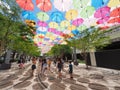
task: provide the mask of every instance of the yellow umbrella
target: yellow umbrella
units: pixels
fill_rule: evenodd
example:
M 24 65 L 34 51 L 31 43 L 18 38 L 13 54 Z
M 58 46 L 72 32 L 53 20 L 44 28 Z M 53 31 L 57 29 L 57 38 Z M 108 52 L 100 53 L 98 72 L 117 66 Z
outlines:
M 58 28 L 58 24 L 55 22 L 50 22 L 49 25 L 50 28 Z
M 72 25 L 70 27 L 69 25 L 67 29 L 70 30 L 75 30 L 76 28 L 76 26 Z
M 75 19 L 78 15 L 78 14 L 77 10 L 72 9 L 67 12 L 66 13 L 65 17 L 67 20 L 71 20 Z
M 114 7 L 120 5 L 120 0 L 110 0 L 108 4 L 109 7 Z
M 66 27 L 70 26 L 70 22 L 66 20 L 65 20 L 61 22 L 60 25 L 60 26 L 65 28 Z
M 25 23 L 29 26 L 35 27 L 36 24 L 35 21 L 31 20 L 25 20 Z

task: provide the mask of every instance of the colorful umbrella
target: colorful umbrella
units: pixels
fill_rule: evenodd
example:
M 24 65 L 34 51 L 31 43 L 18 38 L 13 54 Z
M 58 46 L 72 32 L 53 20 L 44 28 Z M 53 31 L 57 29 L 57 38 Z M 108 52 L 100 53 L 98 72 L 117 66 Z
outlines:
M 39 21 L 38 20 L 37 25 L 43 27 L 47 27 L 47 23 L 43 21 Z
M 31 20 L 25 20 L 25 23 L 29 26 L 35 27 L 36 24 L 35 21 Z
M 54 4 L 55 8 L 59 10 L 60 11 L 64 11 L 62 12 L 67 11 L 71 8 L 72 4 L 72 0 L 54 0 Z
M 109 7 L 115 7 L 119 5 L 120 5 L 120 0 L 110 0 L 108 4 Z
M 78 26 L 82 24 L 84 20 L 82 18 L 78 18 L 72 21 L 72 23 L 73 25 Z
M 33 10 L 34 8 L 34 4 L 33 6 L 32 0 L 16 0 L 17 3 L 22 9 L 27 10 Z
M 97 9 L 101 7 L 106 6 L 108 4 L 109 0 L 91 0 L 91 5 L 96 9 Z
M 77 30 L 82 31 L 88 28 L 86 27 L 88 26 L 82 25 L 78 27 Z
M 97 9 L 94 15 L 95 18 L 103 18 L 107 16 L 109 16 L 110 12 L 110 7 L 106 6 L 98 9 Z
M 117 8 L 110 12 L 110 17 L 115 17 L 120 16 L 120 7 Z
M 72 30 L 72 33 L 75 35 L 79 34 L 79 31 L 77 30 Z
M 64 18 L 63 13 L 62 13 L 58 11 L 54 12 L 50 15 L 51 20 L 55 22 L 60 23 Z
M 107 17 L 102 18 L 97 21 L 97 24 L 102 24 L 107 21 L 108 21 L 110 17 L 109 16 L 105 16 Z
M 47 13 L 43 12 L 39 12 L 38 14 L 37 12 L 37 18 L 42 21 L 46 21 L 49 20 L 49 17 Z
M 65 28 L 69 26 L 70 26 L 70 22 L 66 20 L 65 20 L 61 22 L 60 25 L 61 27 Z
M 55 22 L 50 22 L 49 25 L 50 28 L 58 28 L 58 24 Z
M 107 22 L 110 23 L 120 23 L 120 17 L 116 17 L 116 18 L 111 19 Z
M 75 19 L 78 15 L 78 14 L 77 10 L 76 10 L 70 9 L 72 10 L 67 11 L 65 17 L 67 20 L 71 20 Z
M 45 12 L 47 12 L 51 10 L 52 8 L 52 4 L 50 0 L 36 0 L 36 4 L 38 8 L 41 8 L 39 9 Z
M 43 32 L 47 32 L 47 28 L 43 27 L 38 27 L 37 30 Z
M 22 11 L 22 15 L 24 19 L 33 20 L 37 19 L 36 18 L 35 14 L 31 13 L 33 12 L 27 11 Z
M 75 30 L 76 28 L 76 26 L 72 25 L 70 27 L 69 25 L 67 29 L 70 30 Z
M 79 10 L 87 5 L 90 0 L 73 0 L 73 5 L 75 9 Z
M 90 6 L 85 7 L 87 8 L 82 9 L 81 13 L 80 11 L 80 16 L 84 18 L 88 18 L 89 17 L 93 14 L 95 10 L 94 7 Z

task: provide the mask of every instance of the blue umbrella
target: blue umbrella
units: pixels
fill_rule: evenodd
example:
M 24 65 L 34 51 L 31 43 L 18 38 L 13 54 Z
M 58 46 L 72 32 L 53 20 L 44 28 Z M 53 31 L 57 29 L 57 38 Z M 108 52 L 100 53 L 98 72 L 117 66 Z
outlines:
M 57 11 L 53 12 L 50 16 L 51 20 L 55 22 L 60 23 L 63 19 L 64 21 L 64 18 L 63 13 L 59 12 L 60 11 Z
M 79 34 L 79 31 L 77 30 L 72 30 L 72 33 L 75 35 Z
M 100 8 L 101 7 L 106 6 L 108 4 L 109 0 L 92 0 L 91 3 L 92 6 L 96 9 Z
M 36 18 L 35 14 L 31 13 L 33 12 L 28 11 L 24 11 L 26 10 L 22 11 L 22 15 L 24 19 L 33 20 L 37 19 Z

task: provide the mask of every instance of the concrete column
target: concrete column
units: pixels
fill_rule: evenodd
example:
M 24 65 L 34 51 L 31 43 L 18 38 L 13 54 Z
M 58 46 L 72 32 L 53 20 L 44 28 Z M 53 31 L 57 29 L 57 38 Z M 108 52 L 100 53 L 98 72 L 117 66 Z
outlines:
M 90 58 L 92 67 L 93 66 L 97 66 L 96 63 L 95 53 L 94 52 L 90 52 Z

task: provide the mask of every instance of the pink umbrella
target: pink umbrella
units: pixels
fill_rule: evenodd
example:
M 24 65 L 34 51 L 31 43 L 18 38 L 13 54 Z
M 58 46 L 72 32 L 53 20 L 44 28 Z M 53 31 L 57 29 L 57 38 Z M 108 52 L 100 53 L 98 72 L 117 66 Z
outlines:
M 47 27 L 47 23 L 43 21 L 38 21 L 37 24 L 38 26 Z
M 85 21 L 81 18 L 79 18 L 72 21 L 72 23 L 73 25 L 78 26 L 80 25 Z
M 97 21 L 97 24 L 102 24 L 107 21 L 108 21 L 110 17 L 109 16 L 105 16 L 107 17 L 102 18 Z
M 97 10 L 96 11 L 94 15 L 95 18 L 103 18 L 109 15 L 110 13 L 110 7 L 106 6 L 101 8 L 100 8 Z

